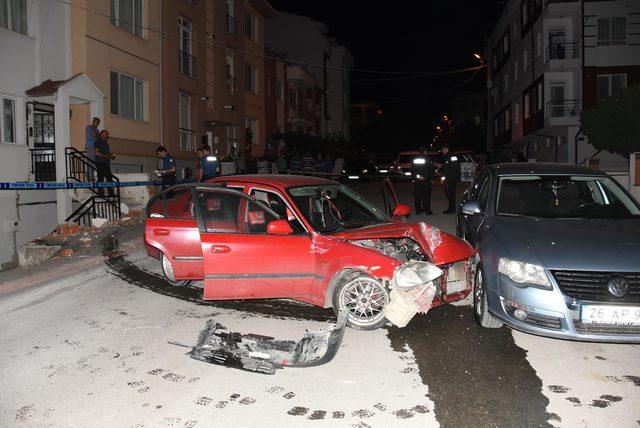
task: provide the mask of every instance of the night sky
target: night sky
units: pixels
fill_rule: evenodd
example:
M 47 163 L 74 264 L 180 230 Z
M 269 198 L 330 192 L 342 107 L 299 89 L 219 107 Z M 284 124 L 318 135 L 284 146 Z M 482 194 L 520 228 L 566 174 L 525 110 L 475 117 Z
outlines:
M 474 1 L 450 0 L 443 2 L 420 1 L 378 2 L 355 0 L 307 0 L 303 1 L 283 0 L 271 0 L 271 4 L 278 10 L 308 16 L 327 25 L 331 31 L 330 35 L 338 39 L 348 47 L 354 58 L 356 68 L 412 72 L 437 71 L 473 67 L 479 63 L 473 58 L 473 52 L 482 52 L 483 42 L 488 36 L 501 8 L 499 0 L 482 0 Z M 461 92 L 483 92 L 485 74 L 481 71 L 472 81 L 460 88 L 444 94 L 412 101 L 395 102 L 382 104 L 389 131 L 402 146 L 414 146 L 421 143 L 431 136 L 434 123 L 440 115 L 445 114 L 452 95 Z M 469 77 L 470 73 L 451 76 L 366 82 L 356 82 L 361 79 L 392 77 L 355 72 L 351 74 L 352 82 L 352 102 L 400 100 L 423 95 L 457 84 Z M 422 11 L 415 8 L 419 4 Z

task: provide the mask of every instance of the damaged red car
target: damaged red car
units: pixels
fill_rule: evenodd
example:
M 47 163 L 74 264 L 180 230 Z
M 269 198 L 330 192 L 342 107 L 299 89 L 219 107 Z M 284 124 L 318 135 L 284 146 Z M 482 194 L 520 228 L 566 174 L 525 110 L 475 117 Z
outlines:
M 387 214 L 347 187 L 332 180 L 304 176 L 282 175 L 245 175 L 215 178 L 207 183 L 176 185 L 155 196 L 148 204 L 144 241 L 149 255 L 160 260 L 164 275 L 174 286 L 187 286 L 193 281 L 204 281 L 203 300 L 286 298 L 336 310 L 346 308 L 349 312 L 348 322 L 351 327 L 366 330 L 378 328 L 390 322 L 402 327 L 418 312 L 426 313 L 431 307 L 463 299 L 471 290 L 471 259 L 474 251 L 466 242 L 427 224 L 406 222 L 404 218 L 410 214 L 410 207 L 398 204 L 389 180 L 384 183 L 385 207 Z

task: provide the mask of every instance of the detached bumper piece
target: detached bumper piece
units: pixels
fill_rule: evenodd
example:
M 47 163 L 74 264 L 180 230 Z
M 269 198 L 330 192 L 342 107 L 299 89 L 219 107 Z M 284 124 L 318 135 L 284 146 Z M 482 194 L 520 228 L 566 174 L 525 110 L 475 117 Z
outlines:
M 218 365 L 254 372 L 266 374 L 274 374 L 276 370 L 286 367 L 311 367 L 325 364 L 331 361 L 337 353 L 343 337 L 348 317 L 348 311 L 340 311 L 336 324 L 329 328 L 316 331 L 307 331 L 299 341 L 279 340 L 269 337 L 251 334 L 243 334 L 228 331 L 221 325 L 212 320 L 207 321 L 206 327 L 200 334 L 197 343 L 188 354 L 194 359 Z

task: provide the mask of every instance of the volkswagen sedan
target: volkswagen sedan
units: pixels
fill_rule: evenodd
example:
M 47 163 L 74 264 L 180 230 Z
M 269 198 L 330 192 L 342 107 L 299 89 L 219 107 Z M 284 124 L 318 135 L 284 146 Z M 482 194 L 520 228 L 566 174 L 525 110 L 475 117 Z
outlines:
M 362 329 L 373 329 L 388 323 L 383 311 L 393 300 L 392 288 L 403 291 L 417 311 L 425 312 L 434 306 L 463 299 L 471 292 L 470 259 L 474 251 L 466 242 L 424 223 L 408 223 L 404 219 L 410 212 L 410 207 L 399 205 L 389 182 L 385 181 L 388 215 L 344 185 L 327 179 L 287 175 L 245 175 L 216 178 L 205 184 L 187 184 L 171 187 L 153 198 L 148 205 L 144 240 L 148 254 L 160 260 L 165 277 L 176 286 L 184 286 L 195 280 L 204 280 L 203 298 L 207 300 L 289 298 L 327 308 L 349 309 L 349 326 Z M 430 285 L 432 293 L 421 293 L 425 284 Z
M 568 164 L 519 163 L 494 165 L 486 168 L 465 194 L 458 215 L 458 234 L 468 240 L 477 250 L 474 296 L 475 317 L 483 327 L 497 328 L 505 324 L 522 331 L 550 337 L 589 341 L 618 342 L 640 342 L 640 206 L 614 179 L 603 172 Z

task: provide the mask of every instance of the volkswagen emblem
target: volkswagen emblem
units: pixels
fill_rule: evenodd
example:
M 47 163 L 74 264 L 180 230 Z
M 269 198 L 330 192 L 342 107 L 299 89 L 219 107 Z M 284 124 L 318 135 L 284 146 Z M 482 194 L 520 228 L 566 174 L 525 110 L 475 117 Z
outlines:
M 619 276 L 611 277 L 607 284 L 607 290 L 612 296 L 620 298 L 627 294 L 630 287 L 629 282 L 625 279 Z

